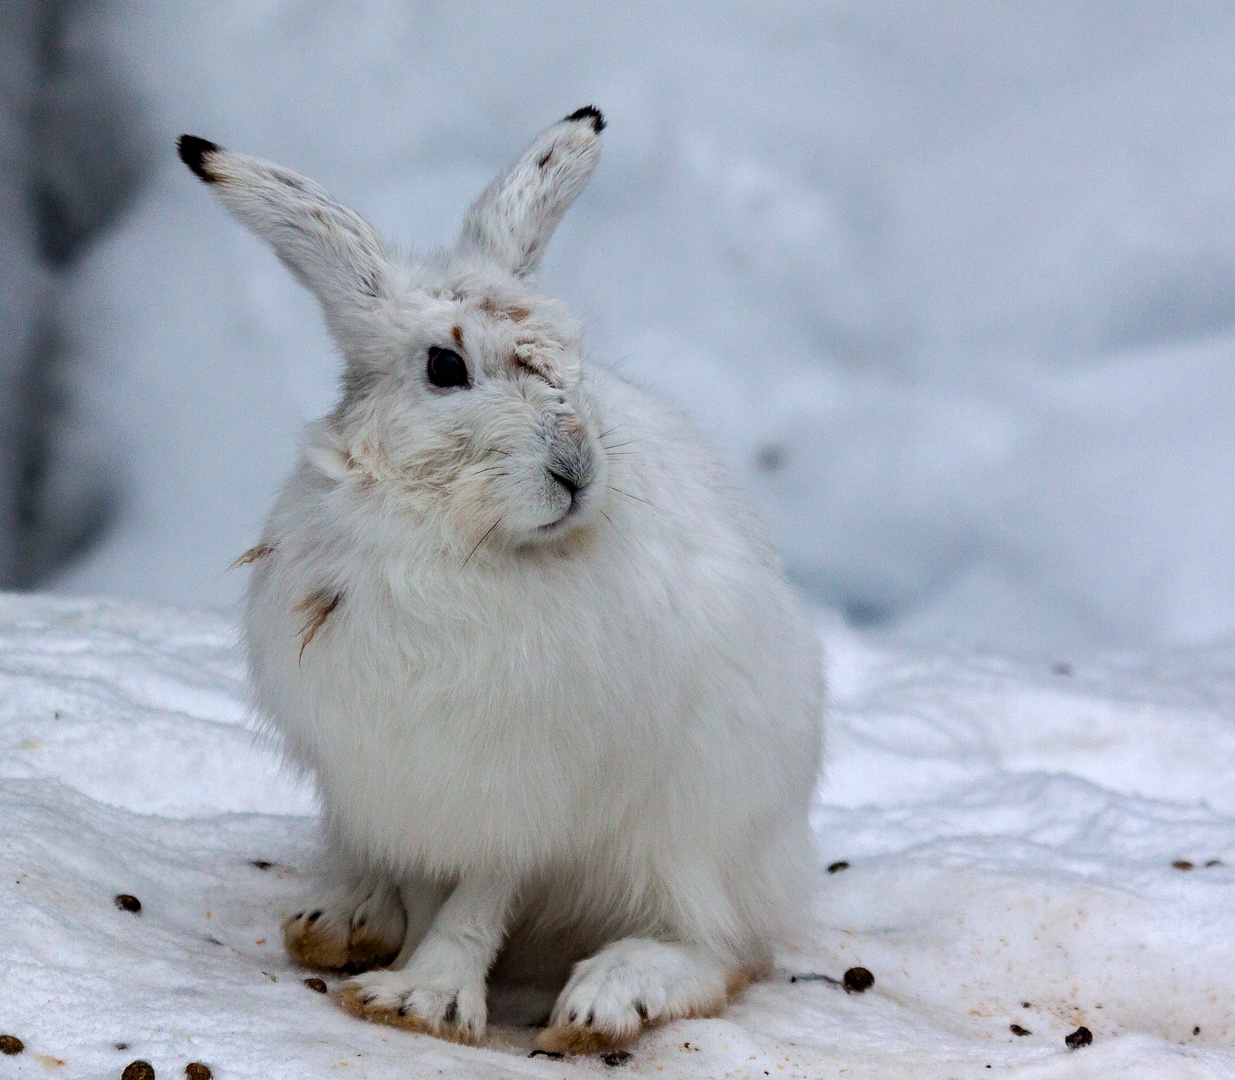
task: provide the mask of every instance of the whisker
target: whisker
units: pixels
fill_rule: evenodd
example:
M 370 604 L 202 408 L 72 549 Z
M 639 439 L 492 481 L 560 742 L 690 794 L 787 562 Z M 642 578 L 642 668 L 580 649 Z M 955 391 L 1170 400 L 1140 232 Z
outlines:
M 467 563 L 494 530 L 498 527 L 499 521 L 495 521 L 481 538 L 461 565 L 460 570 L 466 567 Z
M 613 528 L 615 533 L 620 537 L 637 552 L 647 553 L 647 547 L 641 543 L 637 543 L 631 535 L 629 531 L 618 526 L 605 510 L 601 509 L 601 514 L 610 524 Z
M 600 433 L 597 439 L 602 440 L 608 435 L 624 426 L 633 420 L 639 420 L 649 415 L 655 408 L 645 410 L 634 416 L 630 416 L 605 430 Z
M 616 493 L 627 497 L 638 502 L 642 503 L 651 507 L 656 508 L 654 504 L 643 498 L 610 484 L 608 488 Z
M 609 451 L 633 445 L 640 440 L 628 440 L 627 442 L 615 444 L 611 446 L 602 443 L 603 448 Z

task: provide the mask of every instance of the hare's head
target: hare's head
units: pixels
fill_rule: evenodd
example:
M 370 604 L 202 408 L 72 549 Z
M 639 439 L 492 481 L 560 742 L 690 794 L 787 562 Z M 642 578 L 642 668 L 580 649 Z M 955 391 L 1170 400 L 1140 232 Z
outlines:
M 587 106 L 546 130 L 471 206 L 456 248 L 416 259 L 387 249 L 369 224 L 301 176 L 188 135 L 180 138 L 180 156 L 241 222 L 267 241 L 296 277 L 315 294 L 346 361 L 342 398 L 309 454 L 316 467 L 337 481 L 440 527 L 451 545 L 468 546 L 489 537 L 515 546 L 546 541 L 568 534 L 600 512 L 608 480 L 596 410 L 584 383 L 578 328 L 559 304 L 538 294 L 533 277 L 554 228 L 585 185 L 598 160 L 603 118 Z

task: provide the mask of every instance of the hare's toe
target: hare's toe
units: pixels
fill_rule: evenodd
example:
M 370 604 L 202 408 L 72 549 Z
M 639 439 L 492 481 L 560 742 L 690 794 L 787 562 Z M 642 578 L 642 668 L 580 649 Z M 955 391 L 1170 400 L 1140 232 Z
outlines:
M 300 965 L 317 970 L 356 973 L 388 965 L 397 957 L 403 941 L 406 919 L 395 888 L 384 883 L 372 888 L 341 891 L 290 917 L 283 924 L 284 945 L 289 956 Z
M 283 936 L 286 951 L 295 962 L 307 968 L 325 971 L 337 971 L 346 966 L 348 957 L 349 923 L 330 916 L 322 907 L 298 912 L 283 923 Z
M 427 1034 L 458 1043 L 477 1044 L 484 1035 L 487 1015 L 484 985 L 436 988 L 415 985 L 415 978 L 406 971 L 373 971 L 348 981 L 335 994 L 336 1001 L 351 1014 L 364 1019 Z
M 719 1012 L 739 983 L 721 962 L 689 946 L 646 939 L 626 939 L 610 945 L 596 955 L 579 963 L 555 1004 L 549 1026 L 537 1038 L 538 1047 L 548 1051 L 573 1054 L 594 1053 L 623 1045 L 634 1039 L 646 1027 L 689 1016 L 709 1016 Z

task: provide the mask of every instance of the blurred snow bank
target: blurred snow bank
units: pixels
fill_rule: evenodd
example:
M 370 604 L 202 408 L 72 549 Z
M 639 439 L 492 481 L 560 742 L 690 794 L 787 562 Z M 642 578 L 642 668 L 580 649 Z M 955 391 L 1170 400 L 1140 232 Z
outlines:
M 92 334 L 73 340 L 65 331 L 60 305 L 66 284 L 92 242 L 121 216 L 140 187 L 146 165 L 144 116 L 116 69 L 118 59 L 97 46 L 89 27 L 105 0 L 7 0 L 0 8 L 0 588 L 34 587 L 58 567 L 78 556 L 107 529 L 114 507 L 115 482 L 107 440 L 72 387 L 95 358 Z
M 1025 1077 L 1221 1078 L 1235 1073 L 1235 678 L 1231 645 L 1036 664 L 879 645 L 836 624 L 824 628 L 835 692 L 829 764 L 812 812 L 821 863 L 814 921 L 768 979 L 749 988 L 717 1019 L 679 1021 L 650 1032 L 633 1047 L 632 1076 L 923 1077 L 990 1075 Z M 72 1077 L 114 1077 L 134 1057 L 151 1061 L 160 1075 L 180 1075 L 187 1061 L 204 1060 L 219 1077 L 302 1077 L 344 1067 L 358 1077 L 602 1075 L 607 1069 L 594 1056 L 561 1063 L 527 1057 L 544 1004 L 495 991 L 489 1040 L 476 1050 L 357 1021 L 308 988 L 281 952 L 279 921 L 294 910 L 316 846 L 311 793 L 284 774 L 248 726 L 234 627 L 217 617 L 125 605 L 0 595 L 0 903 L 3 1030 L 27 1044 L 15 1067 L 57 1060 Z M 875 985 L 851 996 L 824 981 L 791 981 L 792 974 L 840 975 L 852 965 L 870 969 Z M 1082 1024 L 1094 1033 L 1093 1046 L 1069 1052 L 1063 1038 Z M 141 900 L 140 917 L 114 907 L 118 892 Z
M 396 238 L 422 248 L 451 241 L 466 204 L 539 127 L 588 101 L 610 118 L 603 164 L 551 247 L 542 282 L 585 317 L 592 357 L 676 397 L 728 457 L 769 519 L 795 579 L 822 601 L 904 640 L 952 638 L 1034 650 L 1088 643 L 1188 641 L 1235 633 L 1235 423 L 1235 184 L 1235 10 L 1228 5 L 1089 4 L 1085 7 L 827 2 L 619 7 L 570 3 L 503 5 L 224 0 L 207 6 L 115 0 L 99 36 L 149 98 L 163 152 L 162 169 L 138 213 L 76 275 L 75 328 L 111 361 L 78 391 L 127 462 L 127 500 L 119 527 L 93 556 L 59 581 L 59 588 L 223 607 L 240 589 L 223 568 L 252 542 L 303 421 L 328 407 L 338 364 L 312 305 L 270 255 L 227 219 L 172 156 L 175 134 L 192 131 L 309 173 Z

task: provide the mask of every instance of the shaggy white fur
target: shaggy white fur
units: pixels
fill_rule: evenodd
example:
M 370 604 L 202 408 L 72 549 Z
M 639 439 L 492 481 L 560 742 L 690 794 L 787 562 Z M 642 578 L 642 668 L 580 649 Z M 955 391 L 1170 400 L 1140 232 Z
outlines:
M 746 503 L 681 415 L 581 358 L 578 326 L 530 280 L 552 231 L 597 164 L 603 119 L 589 106 L 546 130 L 470 209 L 458 248 L 416 260 L 386 250 L 370 226 L 302 177 L 187 136 L 180 154 L 238 218 L 266 240 L 318 298 L 348 363 L 339 407 L 310 430 L 305 451 L 253 552 L 245 629 L 256 698 L 293 760 L 316 777 L 328 838 L 322 897 L 286 925 L 288 949 L 305 962 L 341 968 L 398 948 L 393 968 L 356 977 L 341 998 L 357 1014 L 469 1042 L 483 1036 L 488 975 L 566 984 L 541 1043 L 549 1049 L 593 1049 L 629 1040 L 646 1024 L 717 1010 L 743 979 L 761 970 L 798 921 L 813 863 L 806 811 L 820 761 L 823 684 L 816 641 Z

